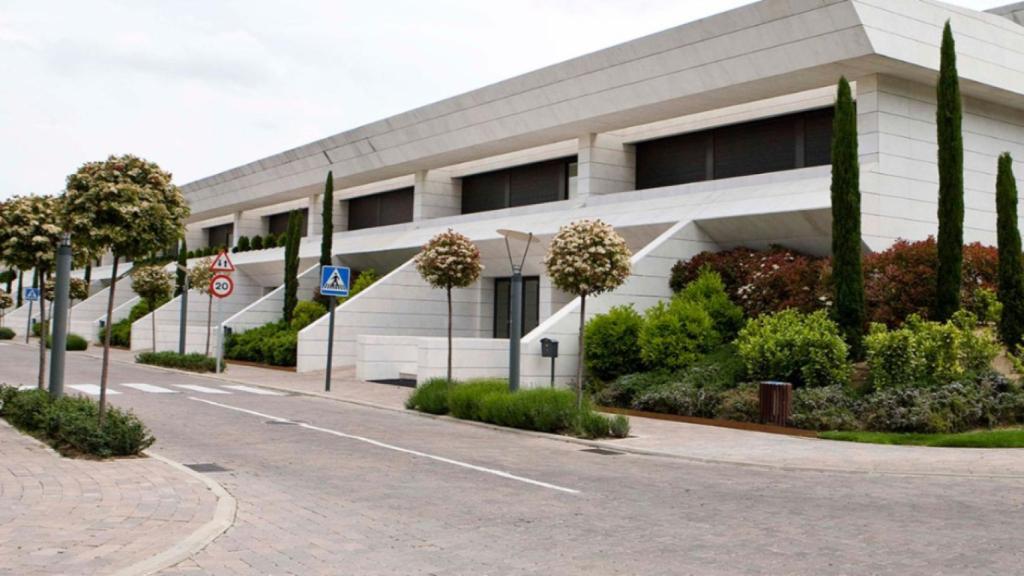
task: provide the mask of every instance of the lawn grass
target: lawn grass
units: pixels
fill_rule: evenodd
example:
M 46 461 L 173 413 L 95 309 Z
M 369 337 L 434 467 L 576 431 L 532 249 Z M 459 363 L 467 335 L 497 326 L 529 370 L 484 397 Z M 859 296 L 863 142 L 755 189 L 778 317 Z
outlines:
M 960 433 L 941 434 L 867 432 L 821 432 L 819 438 L 833 440 L 880 444 L 940 447 L 987 448 L 1024 448 L 1024 428 L 1008 428 L 1004 429 L 983 430 Z

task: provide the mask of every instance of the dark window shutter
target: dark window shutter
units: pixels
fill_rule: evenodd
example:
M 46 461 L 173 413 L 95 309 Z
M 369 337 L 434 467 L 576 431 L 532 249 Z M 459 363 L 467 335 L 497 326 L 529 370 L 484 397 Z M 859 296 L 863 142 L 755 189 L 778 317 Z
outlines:
M 413 210 L 414 188 L 410 187 L 408 188 L 379 194 L 379 216 L 378 225 L 382 226 L 387 225 L 411 222 L 413 218 Z
M 701 181 L 708 178 L 706 160 L 711 138 L 711 131 L 705 131 L 638 143 L 636 147 L 637 165 L 636 181 L 638 189 L 643 189 Z
M 348 211 L 348 230 L 356 230 L 374 227 L 378 225 L 379 199 L 376 195 L 370 195 L 349 200 Z
M 833 111 L 832 107 L 808 113 L 805 117 L 805 127 L 804 166 L 811 166 L 825 165 L 831 163 L 830 153 L 832 133 Z
M 509 171 L 509 205 L 513 207 L 557 201 L 565 198 L 567 177 L 566 170 L 568 162 L 564 160 L 538 163 L 514 168 Z
M 797 141 L 792 117 L 780 117 L 721 128 L 715 131 L 714 153 L 715 165 L 714 172 L 716 178 L 725 178 L 791 169 L 796 166 L 795 154 Z
M 502 208 L 507 206 L 508 171 L 498 171 L 463 177 L 462 182 L 462 213 L 472 213 Z

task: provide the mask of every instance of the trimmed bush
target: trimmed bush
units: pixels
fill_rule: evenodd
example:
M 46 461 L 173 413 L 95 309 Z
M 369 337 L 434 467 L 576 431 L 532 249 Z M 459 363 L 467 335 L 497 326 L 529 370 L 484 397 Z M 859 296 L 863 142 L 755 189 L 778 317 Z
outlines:
M 449 392 L 448 401 L 451 414 L 457 418 L 473 420 L 482 420 L 482 410 L 483 400 L 487 395 L 507 393 L 508 382 L 500 380 L 481 379 L 458 385 L 452 388 Z
M 251 243 L 251 250 L 262 250 L 264 247 L 264 241 L 262 237 L 257 235 L 252 238 Z
M 758 422 L 760 418 L 760 407 L 758 391 L 758 385 L 753 383 L 745 383 L 733 389 L 725 391 L 720 395 L 716 418 L 741 422 Z
M 524 390 L 514 393 L 509 393 L 504 389 L 496 394 L 481 395 L 480 420 L 502 426 L 552 433 L 562 433 L 569 429 L 577 413 L 575 396 L 570 390 L 541 388 Z M 602 437 L 609 435 L 606 430 Z M 587 410 L 585 413 L 594 414 Z
M 714 322 L 709 314 L 700 304 L 674 297 L 670 303 L 661 302 L 645 311 L 643 326 L 640 331 L 639 340 L 642 360 L 649 369 L 656 370 L 660 369 L 677 370 L 686 367 L 717 346 L 721 341 L 721 337 L 714 327 Z
M 20 391 L 11 387 L 0 386 L 0 415 L 21 430 L 43 439 L 60 452 L 67 455 L 86 454 L 103 457 L 136 455 L 152 445 L 154 439 L 147 427 L 131 412 L 108 406 L 102 429 L 98 423 L 98 405 L 89 398 L 68 396 L 55 400 L 44 390 L 34 390 Z
M 297 332 L 301 330 L 327 313 L 327 309 L 324 305 L 317 302 L 309 301 L 301 301 L 296 304 L 293 313 L 293 317 L 290 324 L 291 329 Z
M 291 367 L 296 365 L 297 349 L 297 331 L 283 321 L 278 321 L 239 333 L 233 333 L 225 339 L 224 356 L 228 359 L 260 363 L 278 366 Z
M 642 362 L 639 341 L 639 334 L 643 325 L 643 318 L 629 305 L 612 307 L 607 313 L 597 315 L 587 322 L 585 330 L 586 362 L 588 373 L 602 380 L 612 380 L 622 375 L 642 371 Z
M 712 388 L 702 388 L 689 381 L 673 381 L 645 391 L 635 397 L 632 404 L 632 408 L 645 411 L 696 417 L 713 418 L 717 413 L 721 395 L 719 391 Z
M 674 377 L 671 372 L 663 371 L 654 371 L 652 372 L 642 372 L 625 375 L 620 377 L 611 383 L 594 392 L 595 401 L 602 405 L 627 408 L 632 407 L 635 397 L 648 390 L 659 387 L 672 381 Z
M 737 342 L 739 353 L 745 362 L 750 378 L 758 380 L 777 380 L 789 382 L 796 386 L 824 386 L 847 383 L 852 369 L 847 361 L 848 347 L 840 336 L 837 325 L 828 318 L 824 310 L 805 315 L 795 310 L 787 310 L 779 313 L 764 315 L 752 321 L 740 332 Z
M 71 333 L 67 333 L 65 350 L 70 351 L 85 351 L 88 347 L 88 343 L 85 338 L 77 334 Z M 46 337 L 46 346 L 48 349 L 52 348 L 52 335 Z
M 214 372 L 216 369 L 216 359 L 198 353 L 182 354 L 170 351 L 163 351 L 161 352 L 145 352 L 136 356 L 136 362 L 146 364 L 172 368 L 195 372 Z
M 947 323 L 926 321 L 912 314 L 900 329 L 890 330 L 879 324 L 873 324 L 866 341 L 870 383 L 877 389 L 944 385 L 957 381 L 971 381 L 988 372 L 999 348 L 994 338 L 986 331 L 975 331 L 976 319 L 970 312 L 960 311 Z
M 267 234 L 263 239 L 262 243 L 264 248 L 274 248 L 278 246 L 278 236 L 273 234 Z
M 16 334 L 11 328 L 7 327 L 0 327 L 0 340 L 10 340 L 14 338 Z
M 405 408 L 413 409 L 432 414 L 445 414 L 449 412 L 448 401 L 448 388 L 454 384 L 443 378 L 432 378 L 415 389 L 405 402 Z
M 834 385 L 817 388 L 801 388 L 794 391 L 791 419 L 792 425 L 799 428 L 822 431 L 837 430 L 855 430 L 859 426 L 856 411 L 856 401 L 846 390 L 843 386 Z
M 238 238 L 235 249 L 238 252 L 245 252 L 250 250 L 251 248 L 250 240 L 248 236 L 243 235 Z
M 675 297 L 683 301 L 696 303 L 702 307 L 712 318 L 716 330 L 723 340 L 731 341 L 743 326 L 745 321 L 742 309 L 731 301 L 726 291 L 724 283 L 720 275 L 709 266 L 703 266 L 699 272 L 697 278 L 686 284 Z

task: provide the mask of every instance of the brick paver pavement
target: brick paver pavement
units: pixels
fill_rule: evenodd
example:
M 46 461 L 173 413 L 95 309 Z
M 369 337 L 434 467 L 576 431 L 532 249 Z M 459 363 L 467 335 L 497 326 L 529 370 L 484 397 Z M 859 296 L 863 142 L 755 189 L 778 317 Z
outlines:
M 212 519 L 218 499 L 202 481 L 159 460 L 148 458 L 121 459 L 102 461 L 65 458 L 0 421 L 0 574 L 15 576 L 54 574 L 111 574 L 165 551 L 195 532 Z

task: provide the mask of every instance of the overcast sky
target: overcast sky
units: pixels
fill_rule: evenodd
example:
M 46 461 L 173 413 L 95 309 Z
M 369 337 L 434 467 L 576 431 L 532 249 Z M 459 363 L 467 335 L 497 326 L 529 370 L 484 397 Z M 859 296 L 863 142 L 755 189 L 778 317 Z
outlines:
M 84 162 L 130 152 L 160 163 L 182 184 L 328 135 L 547 65 L 747 3 L 743 1 L 639 0 L 367 0 L 109 1 L 0 0 L 0 198 L 27 193 L 59 193 L 67 175 Z M 1010 0 L 955 0 L 956 4 L 985 9 Z

